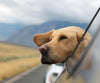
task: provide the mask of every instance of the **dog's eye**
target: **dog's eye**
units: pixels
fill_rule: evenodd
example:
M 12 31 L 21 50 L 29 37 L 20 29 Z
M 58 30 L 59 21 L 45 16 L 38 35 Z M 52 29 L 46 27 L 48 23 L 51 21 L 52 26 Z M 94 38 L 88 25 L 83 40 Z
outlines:
M 49 41 L 53 40 L 51 39 L 50 37 Z
M 67 37 L 65 36 L 61 36 L 59 40 L 67 39 Z

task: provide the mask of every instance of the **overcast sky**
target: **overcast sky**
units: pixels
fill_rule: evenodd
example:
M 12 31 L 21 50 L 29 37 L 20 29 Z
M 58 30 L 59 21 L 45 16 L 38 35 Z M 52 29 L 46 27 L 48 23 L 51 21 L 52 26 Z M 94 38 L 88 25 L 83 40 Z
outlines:
M 42 23 L 46 21 L 53 20 L 63 20 L 75 22 L 85 22 L 85 23 L 89 22 L 92 17 L 98 8 L 100 4 L 100 0 L 0 0 L 0 22 L 7 23 L 21 23 L 29 25 L 30 24 L 38 24 Z

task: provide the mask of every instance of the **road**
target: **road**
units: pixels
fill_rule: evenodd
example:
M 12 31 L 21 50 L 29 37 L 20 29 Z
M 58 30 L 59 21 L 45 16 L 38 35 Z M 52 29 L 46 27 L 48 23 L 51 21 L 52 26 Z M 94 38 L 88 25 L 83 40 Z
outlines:
M 48 66 L 46 65 L 42 65 L 37 68 L 33 69 L 32 69 L 23 73 L 23 74 L 16 76 L 10 79 L 6 80 L 0 83 L 44 83 L 44 79 L 47 69 Z M 33 70 L 34 70 L 34 71 L 33 72 Z

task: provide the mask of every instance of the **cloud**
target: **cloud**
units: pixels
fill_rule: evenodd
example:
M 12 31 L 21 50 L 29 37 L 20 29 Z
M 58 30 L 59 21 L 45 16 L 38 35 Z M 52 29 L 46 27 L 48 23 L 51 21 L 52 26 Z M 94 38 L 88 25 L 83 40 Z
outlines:
M 92 33 L 92 35 L 95 33 L 98 28 L 100 28 L 100 12 L 96 17 L 93 23 L 92 24 L 91 28 L 90 26 L 90 30 Z
M 17 23 L 17 22 L 25 24 L 39 24 L 46 21 L 51 20 L 63 20 L 75 22 L 86 22 L 86 23 L 90 21 L 90 20 L 93 16 L 97 9 L 100 4 L 100 3 L 96 1 L 98 0 L 0 0 L 0 22 L 13 23 Z

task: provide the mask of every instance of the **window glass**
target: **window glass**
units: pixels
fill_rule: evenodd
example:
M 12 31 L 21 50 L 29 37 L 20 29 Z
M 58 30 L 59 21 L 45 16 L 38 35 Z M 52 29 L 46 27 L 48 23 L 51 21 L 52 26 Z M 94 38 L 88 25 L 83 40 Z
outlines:
M 100 78 L 99 74 L 100 76 L 100 70 L 99 72 L 100 68 L 100 58 L 99 54 L 100 48 L 100 43 L 99 45 L 100 41 L 100 30 L 99 28 L 99 33 L 96 37 L 95 41 L 93 42 L 92 43 L 89 48 L 87 53 L 86 54 L 84 59 L 82 60 L 84 61 L 79 61 L 82 63 L 79 63 L 81 64 L 77 63 L 78 64 L 80 65 L 73 75 L 72 75 L 70 79 L 67 79 L 68 74 L 69 75 L 67 71 L 67 70 L 61 75 L 57 81 L 57 83 L 67 83 L 65 82 L 70 83 L 74 83 L 72 82 L 77 83 L 99 83 L 100 81 L 99 76 Z M 100 20 L 100 11 L 92 24 L 90 28 L 90 32 L 93 37 L 96 32 L 99 27 L 100 29 L 100 22 L 99 24 Z M 75 66 L 76 68 L 76 65 Z

